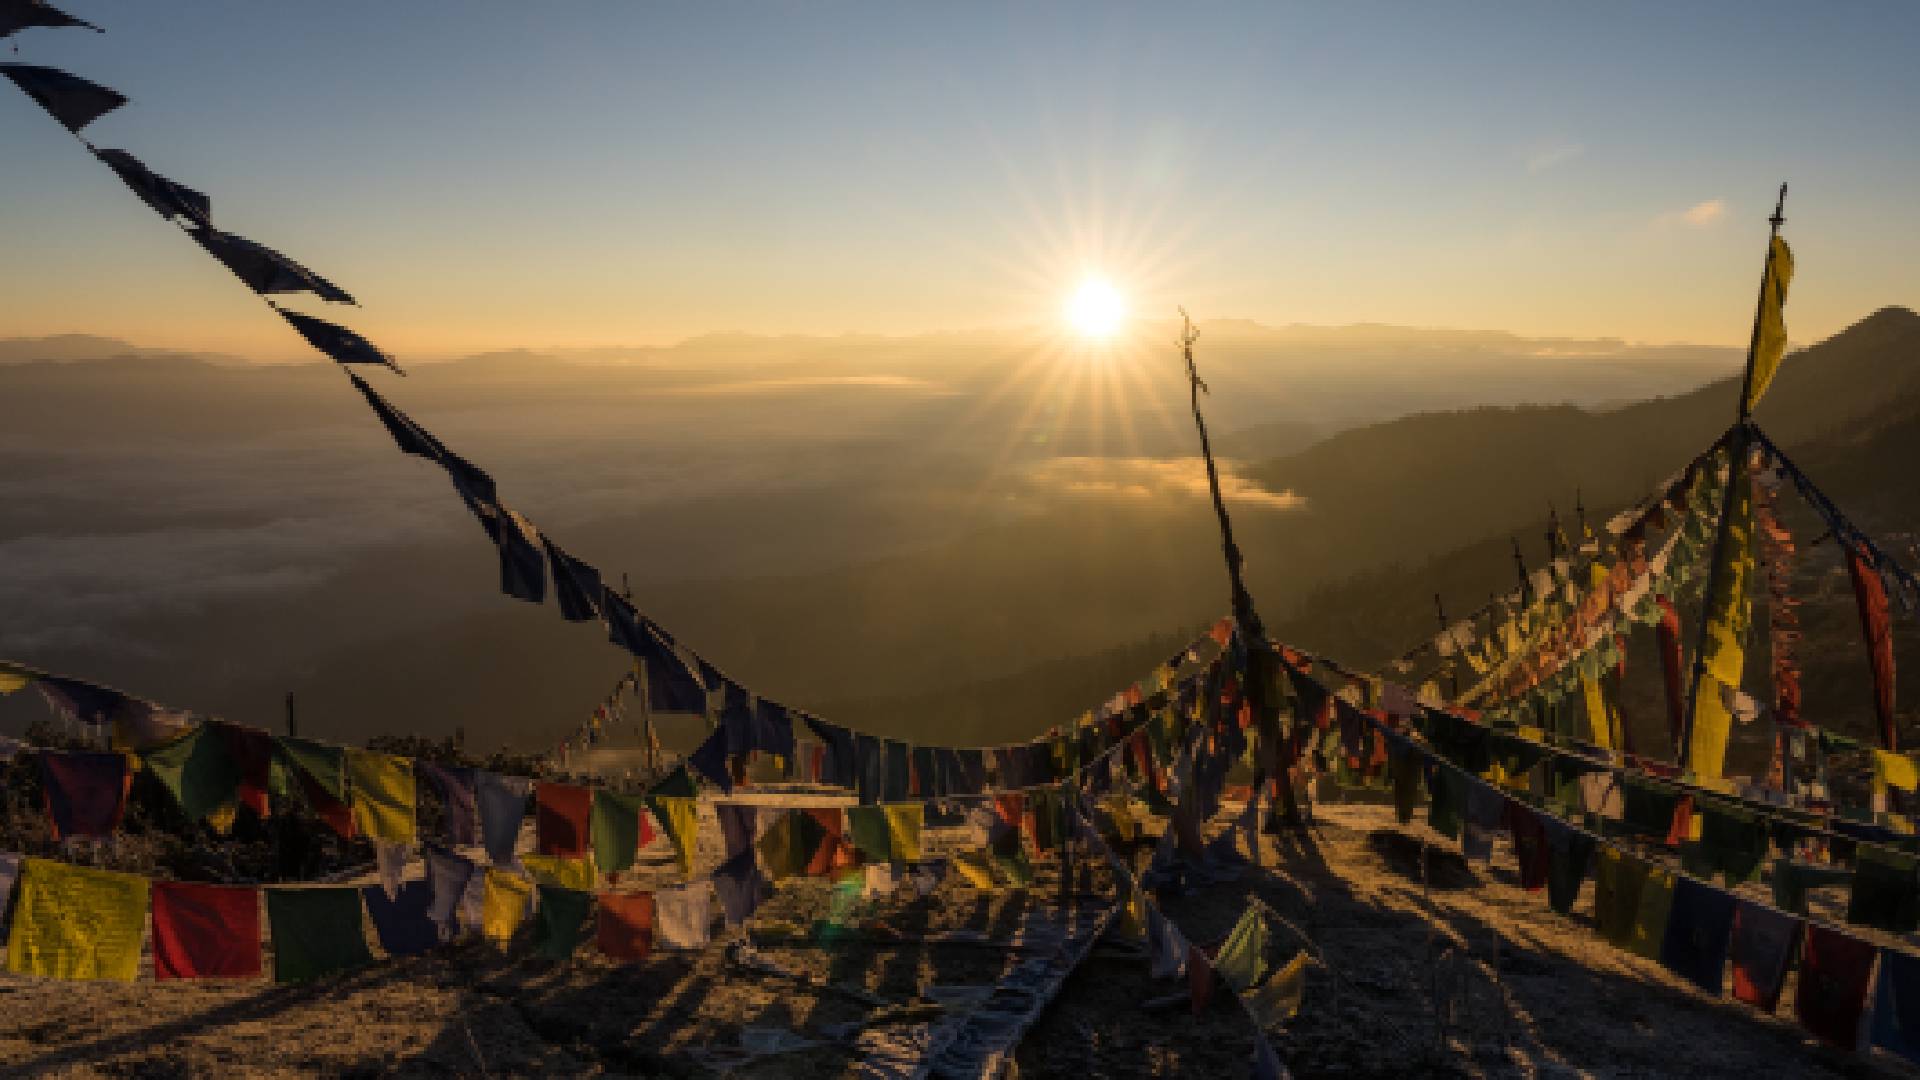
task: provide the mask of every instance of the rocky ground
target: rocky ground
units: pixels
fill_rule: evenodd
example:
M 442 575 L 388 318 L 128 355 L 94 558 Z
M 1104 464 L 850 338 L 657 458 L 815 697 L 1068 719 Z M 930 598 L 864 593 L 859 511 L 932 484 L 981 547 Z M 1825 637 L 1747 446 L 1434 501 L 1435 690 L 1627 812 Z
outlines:
M 565 964 L 468 945 L 307 986 L 59 983 L 0 976 L 0 1073 L 8 1076 L 531 1075 L 830 1077 L 862 1075 L 849 1041 L 861 1030 L 909 1029 L 997 975 L 1010 962 L 1006 949 L 962 941 L 914 940 L 936 932 L 971 928 L 1003 942 L 1030 919 L 1045 917 L 1057 890 L 1045 879 L 1033 890 L 988 894 L 946 883 L 922 898 L 909 889 L 864 902 L 816 881 L 789 886 L 763 908 L 756 957 L 786 973 L 755 970 L 723 942 L 698 953 L 659 952 L 639 966 L 613 966 L 585 948 Z M 1308 842 L 1275 847 L 1269 837 L 1259 873 L 1167 902 L 1165 910 L 1193 941 L 1219 940 L 1255 895 L 1293 924 L 1276 934 L 1279 954 L 1308 946 L 1325 964 L 1311 969 L 1303 1012 L 1272 1039 L 1297 1076 L 1920 1076 L 1881 1054 L 1841 1054 L 1811 1043 L 1789 1019 L 1768 1017 L 1730 1000 L 1710 1000 L 1656 966 L 1599 943 L 1586 916 L 1557 917 L 1539 895 L 1521 891 L 1504 850 L 1491 867 L 1470 867 L 1422 825 L 1398 826 L 1384 806 L 1324 806 Z M 1185 1003 L 1147 1009 L 1144 1004 L 1179 988 L 1149 980 L 1144 957 L 1126 941 L 1101 944 L 1019 1049 L 1021 1077 L 1244 1076 L 1252 1047 L 1249 1020 L 1228 1000 L 1195 1017 Z M 664 856 L 655 852 L 640 883 L 672 876 Z

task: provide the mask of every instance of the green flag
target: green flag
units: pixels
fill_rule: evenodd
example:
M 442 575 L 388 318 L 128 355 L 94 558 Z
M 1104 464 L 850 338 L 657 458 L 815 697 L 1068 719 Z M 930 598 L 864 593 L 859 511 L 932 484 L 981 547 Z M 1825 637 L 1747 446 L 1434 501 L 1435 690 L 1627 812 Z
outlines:
M 598 869 L 603 873 L 616 873 L 625 870 L 635 862 L 640 836 L 640 818 L 645 802 L 644 796 L 618 794 L 597 788 L 594 792 L 590 824 L 590 834 Z
M 239 765 L 233 760 L 217 730 L 204 724 L 141 755 L 147 769 L 166 787 L 189 820 L 198 821 L 217 808 L 233 800 L 241 777 Z

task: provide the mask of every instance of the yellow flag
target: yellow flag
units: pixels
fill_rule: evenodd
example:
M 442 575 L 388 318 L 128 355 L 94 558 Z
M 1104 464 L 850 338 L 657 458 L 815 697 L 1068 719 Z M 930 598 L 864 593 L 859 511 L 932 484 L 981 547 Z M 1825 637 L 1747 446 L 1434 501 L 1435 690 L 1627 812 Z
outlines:
M 1590 732 L 1590 739 L 1594 745 L 1604 749 L 1612 749 L 1613 712 L 1607 701 L 1599 678 L 1582 674 L 1581 680 Z
M 1673 871 L 1662 866 L 1650 866 L 1640 892 L 1627 946 L 1630 951 L 1649 960 L 1659 960 L 1670 915 L 1677 879 Z
M 1304 949 L 1262 985 L 1244 993 L 1242 998 L 1263 1029 L 1271 1028 L 1293 1018 L 1298 1012 L 1303 1000 L 1308 956 Z
M 656 796 L 650 800 L 656 816 L 662 817 L 661 824 L 674 848 L 682 873 L 690 875 L 694 862 L 698 821 L 698 798 L 671 796 Z
M 415 807 L 416 803 L 416 784 L 411 759 L 349 747 L 345 752 L 352 814 L 356 832 L 371 839 L 400 843 L 413 843 L 416 837 Z
M 992 858 L 989 852 L 983 850 L 955 852 L 951 857 L 950 865 L 971 887 L 982 890 L 991 890 L 996 887 Z
M 1913 759 L 1905 755 L 1870 748 L 1876 781 L 1880 784 L 1897 788 L 1912 793 L 1920 783 L 1920 770 Z
M 590 858 L 569 858 L 529 854 L 520 856 L 520 862 L 537 883 L 585 892 L 592 892 L 596 883 L 595 865 Z
M 149 880 L 140 876 L 76 867 L 41 859 L 22 859 L 8 945 L 8 971 L 18 974 L 65 979 L 104 979 L 131 981 L 137 978 L 149 901 Z
M 890 861 L 897 862 L 918 861 L 921 857 L 921 837 L 924 819 L 924 804 L 918 803 L 887 804 L 883 809 L 890 836 Z
M 1687 764 L 1700 777 L 1717 778 L 1723 775 L 1725 752 L 1731 728 L 1733 695 L 1739 690 L 1751 617 L 1750 587 L 1754 569 L 1751 494 L 1743 446 L 1738 445 L 1729 478 L 1731 496 L 1727 503 L 1725 543 L 1705 611 L 1704 671 L 1696 689 Z
M 1776 373 L 1784 353 L 1787 337 L 1784 321 L 1784 305 L 1794 270 L 1793 256 L 1785 240 L 1775 235 L 1772 240 L 1759 303 L 1758 328 L 1751 364 L 1752 372 L 1745 408 L 1750 411 L 1766 391 Z
M 32 677 L 23 671 L 6 664 L 0 664 L 0 695 L 8 694 L 23 688 L 32 681 Z
M 531 881 L 495 867 L 487 867 L 485 873 L 482 907 L 482 932 L 487 939 L 503 947 L 509 942 L 526 913 L 534 887 Z

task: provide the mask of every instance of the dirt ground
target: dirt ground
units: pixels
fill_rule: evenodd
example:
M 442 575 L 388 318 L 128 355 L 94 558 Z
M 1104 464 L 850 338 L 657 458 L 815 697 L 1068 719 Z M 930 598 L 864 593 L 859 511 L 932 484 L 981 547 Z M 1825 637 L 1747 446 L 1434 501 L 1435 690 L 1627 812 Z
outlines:
M 723 941 L 699 953 L 657 952 L 643 964 L 616 967 L 586 947 L 564 964 L 472 944 L 306 986 L 69 983 L 0 977 L 0 1073 L 7 1076 L 528 1075 L 819 1077 L 863 1076 L 852 1038 L 860 1030 L 907 1030 L 941 1015 L 940 1000 L 992 982 L 1011 960 L 1006 950 L 964 941 L 913 941 L 940 930 L 974 929 L 1002 942 L 1031 919 L 1045 919 L 1058 889 L 1044 877 L 1033 890 L 986 894 L 945 882 L 923 898 L 910 889 L 862 903 L 818 880 L 788 885 L 762 909 L 756 955 L 787 974 L 750 970 Z M 1268 837 L 1259 873 L 1168 901 L 1163 908 L 1191 940 L 1217 943 L 1255 894 L 1304 932 L 1330 967 L 1311 968 L 1302 1013 L 1272 1041 L 1295 1076 L 1920 1077 L 1920 1072 L 1879 1054 L 1843 1054 L 1813 1044 L 1789 1019 L 1766 1017 L 1732 1000 L 1711 1000 L 1657 966 L 1599 943 L 1587 916 L 1557 917 L 1539 895 L 1521 891 L 1504 844 L 1491 867 L 1471 867 L 1424 825 L 1398 826 L 1385 806 L 1324 806 L 1308 842 L 1276 848 Z M 1019 1049 L 1021 1077 L 1245 1076 L 1252 1045 L 1248 1018 L 1228 1000 L 1195 1017 L 1185 1003 L 1148 1010 L 1142 1004 L 1179 988 L 1149 980 L 1144 956 L 1123 940 L 1098 946 Z M 784 1052 L 748 1054 L 794 1034 L 818 1044 Z M 1277 960 L 1300 945 L 1294 932 L 1276 927 Z M 672 874 L 656 853 L 641 882 Z

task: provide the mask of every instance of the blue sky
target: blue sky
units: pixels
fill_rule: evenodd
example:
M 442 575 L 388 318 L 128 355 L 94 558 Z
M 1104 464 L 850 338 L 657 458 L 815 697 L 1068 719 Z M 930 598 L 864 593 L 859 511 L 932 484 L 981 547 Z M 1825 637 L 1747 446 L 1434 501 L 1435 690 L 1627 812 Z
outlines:
M 1828 335 L 1880 305 L 1919 303 L 1920 5 L 1164 4 L 409 3 L 61 0 L 109 32 L 25 31 L 15 59 L 63 67 L 121 90 L 134 101 L 86 132 L 211 195 L 222 226 L 284 250 L 361 297 L 348 321 L 405 358 L 504 347 L 651 345 L 706 331 L 902 333 L 1054 320 L 1065 296 L 1089 273 L 1112 279 L 1134 312 L 1318 323 L 1365 321 L 1744 345 L 1774 187 L 1791 180 L 1787 233 L 1800 259 L 1788 320 L 1796 342 Z M 0 87 L 0 336 L 78 331 L 273 357 L 297 352 L 286 331 L 193 246 L 173 236 L 30 102 Z

